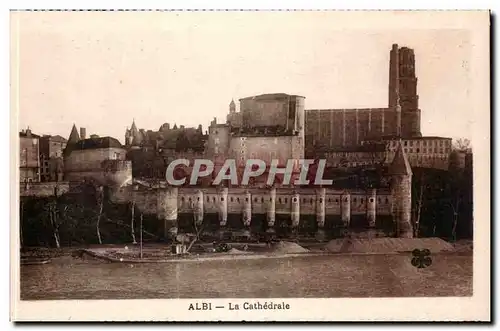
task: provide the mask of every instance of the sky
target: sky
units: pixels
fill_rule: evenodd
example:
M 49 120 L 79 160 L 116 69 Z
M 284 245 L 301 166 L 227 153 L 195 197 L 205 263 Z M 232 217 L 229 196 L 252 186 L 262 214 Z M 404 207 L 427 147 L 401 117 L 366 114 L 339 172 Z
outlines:
M 18 60 L 11 67 L 11 75 L 16 78 L 13 110 L 19 109 L 19 129 L 29 127 L 37 134 L 58 134 L 68 138 L 73 123 L 87 129 L 87 135 L 113 136 L 124 143 L 124 134 L 134 118 L 138 128 L 157 130 L 164 123 L 191 126 L 203 125 L 204 131 L 213 117 L 223 123 L 231 100 L 264 93 L 287 93 L 305 96 L 306 109 L 388 107 L 389 52 L 393 43 L 415 49 L 419 102 L 422 113 L 421 129 L 424 135 L 471 138 L 472 112 L 471 53 L 472 45 L 469 30 L 462 29 L 410 28 L 395 28 L 382 25 L 352 26 L 346 16 L 343 21 L 325 12 L 288 13 L 284 12 L 259 13 L 255 12 L 150 12 L 142 13 L 120 12 L 27 12 L 13 14 L 11 21 L 11 56 Z

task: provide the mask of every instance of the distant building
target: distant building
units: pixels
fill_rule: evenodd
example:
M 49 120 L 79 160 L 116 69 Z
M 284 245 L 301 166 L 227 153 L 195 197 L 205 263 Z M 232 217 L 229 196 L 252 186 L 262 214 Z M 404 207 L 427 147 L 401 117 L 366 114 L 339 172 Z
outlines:
M 45 135 L 40 138 L 40 153 L 41 175 L 41 181 L 45 182 L 54 181 L 62 181 L 64 173 L 63 158 L 63 152 L 66 147 L 67 140 L 61 136 L 57 135 L 55 136 Z
M 416 137 L 404 139 L 397 137 L 387 136 L 374 141 L 362 141 L 361 145 L 348 148 L 340 148 L 329 150 L 317 150 L 315 155 L 321 155 L 327 159 L 327 166 L 335 168 L 344 168 L 359 167 L 377 165 L 386 165 L 393 161 L 399 141 L 401 141 L 404 152 L 412 168 L 430 168 L 448 170 L 451 161 L 450 156 L 452 139 L 443 137 Z
M 450 162 L 450 157 L 452 146 L 452 138 L 431 136 L 426 136 L 424 137 L 415 137 L 401 139 L 403 148 L 412 167 L 433 168 L 435 169 L 448 170 Z M 394 157 L 396 150 L 398 137 L 383 137 L 381 140 L 385 142 L 387 147 L 387 162 L 390 162 Z
M 127 159 L 132 161 L 133 171 L 133 177 L 154 178 L 159 178 L 164 179 L 167 165 L 175 159 L 183 158 L 191 160 L 203 157 L 204 154 L 207 137 L 203 132 L 201 124 L 197 128 L 174 125 L 172 128 L 168 122 L 161 125 L 158 131 L 139 129 L 138 130 L 134 119 L 130 128 L 125 131 L 125 147 L 127 151 Z
M 40 136 L 32 133 L 29 127 L 25 131 L 24 129 L 19 133 L 20 145 L 20 182 L 40 182 L 40 151 L 39 142 Z
M 117 139 L 109 137 L 82 139 L 78 132 L 74 124 L 66 147 L 64 151 L 64 166 L 65 180 L 72 182 L 92 181 L 102 185 L 120 186 L 129 183 L 132 179 L 132 167 L 131 162 L 126 160 L 126 151 Z M 85 129 L 80 131 L 85 138 Z

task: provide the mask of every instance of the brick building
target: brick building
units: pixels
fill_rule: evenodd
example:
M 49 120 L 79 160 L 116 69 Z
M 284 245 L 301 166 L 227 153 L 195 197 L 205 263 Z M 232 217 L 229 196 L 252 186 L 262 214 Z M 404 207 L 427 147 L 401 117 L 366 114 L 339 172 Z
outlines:
M 390 53 L 389 74 L 389 93 L 388 108 L 338 109 L 313 109 L 305 111 L 306 143 L 306 154 L 311 153 L 319 147 L 334 149 L 341 149 L 357 146 L 364 140 L 377 139 L 389 135 L 395 135 L 404 138 L 417 137 L 421 136 L 420 127 L 420 109 L 418 108 L 417 79 L 415 72 L 415 55 L 412 49 L 394 44 Z
M 20 147 L 20 182 L 40 182 L 40 149 L 39 142 L 40 136 L 33 133 L 28 127 L 25 131 L 24 129 L 19 133 Z

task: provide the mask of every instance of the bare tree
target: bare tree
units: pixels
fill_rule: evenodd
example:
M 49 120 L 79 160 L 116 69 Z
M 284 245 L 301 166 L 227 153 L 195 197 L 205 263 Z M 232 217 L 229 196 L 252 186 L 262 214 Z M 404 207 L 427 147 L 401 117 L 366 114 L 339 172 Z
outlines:
M 97 217 L 96 228 L 97 235 L 99 244 L 102 244 L 102 240 L 100 232 L 100 222 L 103 210 L 104 200 L 104 194 L 102 186 L 101 186 L 97 188 L 97 201 L 99 205 L 99 212 Z
M 46 209 L 47 210 L 49 219 L 52 230 L 53 235 L 55 242 L 57 248 L 60 248 L 59 226 L 58 222 L 57 213 L 57 208 L 56 201 L 52 201 L 47 204 Z
M 130 223 L 131 230 L 131 234 L 133 242 L 133 244 L 137 244 L 136 238 L 135 235 L 135 226 L 134 222 L 135 214 L 135 198 L 132 202 L 131 213 L 131 225 Z
M 453 211 L 453 216 L 452 235 L 453 241 L 456 241 L 457 236 L 456 232 L 458 221 L 458 214 L 460 202 L 460 200 L 458 197 L 455 202 L 455 205 L 452 204 L 454 203 L 450 203 L 450 205 Z
M 459 138 L 459 139 L 455 141 L 453 148 L 460 151 L 467 151 L 470 147 L 471 149 L 471 142 L 469 139 L 465 138 Z
M 421 213 L 423 202 L 424 190 L 426 186 L 425 181 L 425 176 L 423 172 L 422 173 L 420 177 L 420 186 L 418 196 L 417 204 L 415 221 L 414 228 L 414 237 L 418 237 L 419 233 L 419 229 L 420 223 Z
M 193 212 L 194 210 L 193 217 L 193 224 L 195 232 L 195 234 L 188 247 L 185 252 L 189 252 L 192 247 L 196 241 L 200 240 L 200 234 L 202 233 L 203 229 L 203 218 L 198 217 L 199 214 L 197 209 L 199 208 L 194 201 L 191 204 Z

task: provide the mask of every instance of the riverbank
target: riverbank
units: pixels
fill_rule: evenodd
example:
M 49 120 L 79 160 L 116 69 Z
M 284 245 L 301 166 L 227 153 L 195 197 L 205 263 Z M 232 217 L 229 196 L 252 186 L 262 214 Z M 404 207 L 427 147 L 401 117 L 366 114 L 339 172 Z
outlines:
M 437 238 L 417 238 L 413 239 L 393 238 L 361 239 L 349 239 L 345 238 L 324 243 L 300 243 L 283 241 L 272 243 L 227 243 L 227 251 L 217 252 L 213 244 L 209 243 L 201 243 L 194 245 L 188 253 L 175 255 L 172 251 L 172 245 L 162 244 L 152 244 L 144 245 L 141 252 L 140 246 L 136 244 L 126 245 L 95 245 L 86 247 L 53 249 L 39 248 L 24 249 L 21 255 L 22 259 L 52 259 L 65 256 L 71 256 L 76 258 L 89 259 L 111 263 L 154 263 L 193 262 L 227 260 L 247 260 L 289 258 L 311 256 L 366 255 L 381 255 L 410 254 L 415 249 L 428 249 L 432 255 L 447 255 L 451 254 L 466 255 L 472 255 L 472 242 L 465 242 L 452 244 Z

